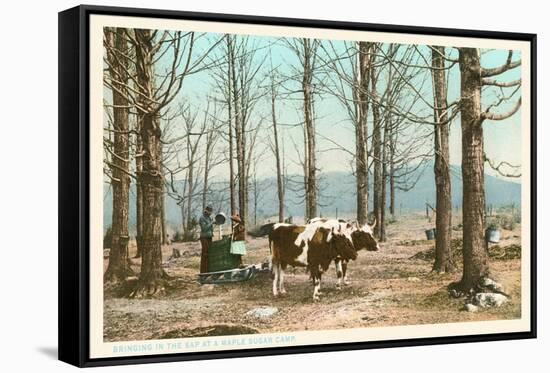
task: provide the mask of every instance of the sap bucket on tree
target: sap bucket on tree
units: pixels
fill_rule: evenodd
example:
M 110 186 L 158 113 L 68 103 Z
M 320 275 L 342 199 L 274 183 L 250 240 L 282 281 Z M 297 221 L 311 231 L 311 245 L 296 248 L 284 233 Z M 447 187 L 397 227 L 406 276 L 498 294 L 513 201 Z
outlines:
M 485 233 L 485 238 L 487 242 L 492 243 L 499 243 L 500 239 L 500 231 L 497 225 L 489 225 L 486 230 Z
M 425 230 L 426 238 L 427 240 L 431 240 L 435 239 L 436 231 L 436 229 L 434 228 L 429 229 Z

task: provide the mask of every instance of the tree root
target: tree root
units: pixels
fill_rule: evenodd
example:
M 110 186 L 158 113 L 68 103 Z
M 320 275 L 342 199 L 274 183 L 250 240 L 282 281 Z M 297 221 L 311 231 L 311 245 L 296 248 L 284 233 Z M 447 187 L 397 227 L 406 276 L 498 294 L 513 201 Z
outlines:
M 166 281 L 169 281 L 174 279 L 174 277 L 173 277 L 169 275 L 168 275 L 166 271 L 162 270 L 161 278 Z
M 103 278 L 104 283 L 111 283 L 115 284 L 120 283 L 124 283 L 128 277 L 136 276 L 134 272 L 128 265 L 125 269 L 114 268 L 109 266 L 106 271 Z
M 501 294 L 507 297 L 511 296 L 505 292 L 503 286 L 489 277 L 481 277 L 478 281 L 474 283 L 468 284 L 462 281 L 452 283 L 448 286 L 448 290 L 451 296 L 455 298 L 465 297 L 474 295 L 480 293 L 496 293 Z
M 129 295 L 130 298 L 150 298 L 163 295 L 165 292 L 166 286 L 166 282 L 162 278 L 157 280 L 151 280 L 146 282 L 144 281 L 138 280 L 134 288 Z

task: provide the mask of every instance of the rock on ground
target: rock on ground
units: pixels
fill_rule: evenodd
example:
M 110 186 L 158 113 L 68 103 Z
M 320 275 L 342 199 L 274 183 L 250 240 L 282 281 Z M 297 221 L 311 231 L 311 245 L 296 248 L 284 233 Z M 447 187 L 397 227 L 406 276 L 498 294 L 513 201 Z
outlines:
M 251 316 L 255 317 L 262 318 L 270 317 L 274 315 L 278 312 L 278 308 L 274 307 L 263 306 L 263 307 L 254 308 L 246 313 L 247 316 Z
M 490 307 L 499 307 L 507 303 L 509 300 L 507 296 L 497 293 L 477 293 L 474 298 L 474 304 L 478 306 L 483 308 Z
M 468 303 L 464 305 L 464 310 L 470 312 L 477 312 L 479 309 L 479 307 L 470 303 Z
M 498 293 L 505 293 L 503 286 L 495 281 L 489 278 L 485 278 L 484 277 L 482 285 L 491 291 Z

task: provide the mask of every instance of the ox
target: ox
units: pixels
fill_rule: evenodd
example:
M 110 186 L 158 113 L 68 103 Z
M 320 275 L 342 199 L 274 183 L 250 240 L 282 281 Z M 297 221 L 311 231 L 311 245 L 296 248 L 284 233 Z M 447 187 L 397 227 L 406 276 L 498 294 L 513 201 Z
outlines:
M 366 224 L 360 227 L 355 221 L 351 226 L 351 240 L 356 251 L 364 249 L 368 251 L 378 251 L 380 248 L 373 235 L 373 230 L 376 224 L 376 221 L 371 225 Z M 349 260 L 337 257 L 334 261 L 336 267 L 337 279 L 338 277 L 337 287 L 340 288 L 343 280 L 344 286 L 349 284 L 347 277 L 347 267 Z
M 373 236 L 373 230 L 376 224 L 376 219 L 372 225 L 366 224 L 360 227 L 356 221 L 351 223 L 341 219 L 329 219 L 317 217 L 310 219 L 303 233 L 300 233 L 295 243 L 298 247 L 303 242 L 306 246 L 306 250 L 308 241 L 312 236 L 318 227 L 322 227 L 330 229 L 334 228 L 345 234 L 352 243 L 356 251 L 364 249 L 368 251 L 375 251 L 379 250 L 379 246 Z M 338 281 L 337 282 L 337 288 L 341 288 L 342 282 L 346 285 L 350 284 L 347 278 L 347 268 L 348 260 L 338 257 L 334 259 Z
M 269 244 L 272 255 L 272 269 L 274 274 L 273 285 L 273 296 L 286 293 L 284 286 L 284 271 L 288 265 L 299 267 L 307 267 L 314 285 L 313 297 L 314 301 L 319 299 L 321 279 L 322 273 L 326 271 L 332 261 L 339 257 L 343 260 L 356 260 L 357 254 L 351 241 L 342 230 L 334 227 L 330 229 L 322 226 L 315 227 L 314 232 L 305 240 L 300 241 L 298 237 L 306 231 L 306 227 L 288 224 L 276 224 L 273 230 L 269 235 Z

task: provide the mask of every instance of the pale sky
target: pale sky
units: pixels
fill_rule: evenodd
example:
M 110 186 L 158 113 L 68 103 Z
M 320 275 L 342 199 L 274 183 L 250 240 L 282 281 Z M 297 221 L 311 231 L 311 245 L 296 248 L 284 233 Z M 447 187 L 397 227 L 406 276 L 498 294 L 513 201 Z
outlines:
M 339 101 L 329 94 L 315 97 L 318 162 L 321 172 L 338 171 L 351 171 L 352 156 L 341 150 L 325 151 L 334 148 L 334 142 L 348 148 L 353 152 L 355 147 L 354 130 L 346 111 Z M 485 152 L 494 162 L 506 161 L 516 165 L 521 165 L 521 109 L 512 117 L 502 121 L 484 121 Z M 277 116 L 279 124 L 280 138 L 286 154 L 288 174 L 302 174 L 301 168 L 297 163 L 296 151 L 294 143 L 298 145 L 300 153 L 303 154 L 303 130 L 301 126 L 289 126 L 303 121 L 301 93 L 299 92 L 277 101 Z M 262 48 L 255 54 L 258 61 L 265 60 L 258 76 L 263 77 L 270 69 L 269 58 L 264 59 L 270 49 L 273 66 L 277 66 L 280 74 L 292 75 L 292 65 L 296 65 L 297 59 L 281 40 L 269 37 L 251 37 L 250 44 Z M 186 77 L 178 98 L 172 103 L 173 111 L 177 108 L 180 102 L 188 102 L 196 108 L 205 109 L 206 96 L 221 96 L 216 92 L 214 81 L 208 70 Z M 274 157 L 267 146 L 268 138 L 272 137 L 270 97 L 265 97 L 256 106 L 250 120 L 257 121 L 263 118 L 263 128 L 257 141 L 257 152 L 262 155 L 258 170 L 259 176 L 275 175 Z M 460 120 L 459 115 L 451 125 L 450 152 L 451 164 L 461 165 Z M 482 67 L 492 67 L 505 63 L 508 50 L 482 51 Z M 452 102 L 458 98 L 460 87 L 460 78 L 457 64 L 449 70 L 448 83 L 448 101 Z M 210 46 L 213 41 L 220 38 L 220 34 L 208 34 L 201 37 L 195 47 L 195 55 L 199 55 Z M 486 87 L 482 95 L 482 103 L 483 109 L 497 99 L 498 88 Z M 433 102 L 431 79 L 422 84 L 419 80 L 416 89 L 422 91 L 424 99 L 429 102 Z M 517 68 L 495 78 L 502 81 L 514 80 L 520 78 L 520 69 Z M 227 179 L 228 169 L 224 164 L 214 169 L 212 173 L 213 178 Z M 430 133 L 431 128 L 427 125 L 422 124 L 411 127 L 411 135 Z M 497 111 L 505 111 L 520 97 L 518 92 L 513 99 L 499 107 Z M 171 56 L 168 52 L 157 68 L 158 73 L 162 71 L 162 65 L 171 62 Z M 419 50 L 430 62 L 430 53 L 427 47 L 419 45 Z M 181 120 L 176 119 L 172 125 L 176 134 L 179 128 L 183 131 Z M 414 107 L 418 111 L 430 112 L 426 106 L 421 103 Z M 289 90 L 299 89 L 298 83 L 289 83 L 284 86 Z M 378 91 L 383 90 L 385 85 L 383 76 L 378 84 Z M 227 109 L 223 109 L 219 118 L 224 121 L 227 117 Z M 452 53 L 452 57 L 457 57 L 457 51 L 447 47 L 447 53 Z M 433 142 L 430 138 L 422 152 L 433 146 Z M 486 172 L 495 176 L 497 174 L 486 165 Z M 343 42 L 335 41 L 336 48 L 342 48 Z M 519 52 L 514 52 L 513 60 L 520 58 Z M 369 115 L 369 133 L 372 129 L 372 120 Z M 506 88 L 506 94 L 512 92 L 514 88 Z M 259 84 L 268 84 L 270 80 L 266 80 Z M 225 141 L 220 141 L 221 145 L 226 146 Z M 517 178 L 508 181 L 518 182 Z M 218 55 L 223 51 L 217 50 Z

